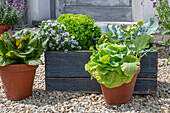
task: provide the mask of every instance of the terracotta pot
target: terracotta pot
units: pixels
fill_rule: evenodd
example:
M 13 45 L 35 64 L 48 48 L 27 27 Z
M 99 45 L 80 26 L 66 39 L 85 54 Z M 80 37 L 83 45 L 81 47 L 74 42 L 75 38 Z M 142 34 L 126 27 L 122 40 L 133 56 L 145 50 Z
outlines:
M 127 103 L 131 101 L 134 88 L 136 81 L 137 76 L 140 71 L 139 69 L 138 71 L 134 76 L 131 81 L 132 82 L 126 83 L 118 87 L 112 88 L 108 88 L 102 84 L 101 85 L 102 92 L 104 97 L 105 103 L 111 105 L 119 105 Z
M 0 73 L 3 85 L 7 99 L 12 100 L 21 100 L 27 98 L 27 97 L 32 95 L 32 90 L 36 68 L 39 66 L 32 66 L 25 64 L 16 64 L 18 65 L 14 65 L 0 66 Z
M 3 33 L 8 31 L 10 27 L 11 26 L 5 25 L 0 25 L 0 34 L 4 34 Z

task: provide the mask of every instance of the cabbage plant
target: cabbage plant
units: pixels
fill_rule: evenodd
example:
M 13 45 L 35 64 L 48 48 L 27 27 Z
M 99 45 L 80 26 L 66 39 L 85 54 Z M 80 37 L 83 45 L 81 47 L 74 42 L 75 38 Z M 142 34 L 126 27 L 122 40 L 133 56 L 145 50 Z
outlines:
M 41 60 L 39 59 L 42 53 L 43 53 L 46 46 L 46 44 L 48 41 L 48 39 L 45 39 L 38 36 L 37 34 L 33 33 L 32 33 L 28 30 L 21 30 L 21 31 L 16 33 L 12 36 L 7 33 L 2 34 L 0 37 L 0 66 L 3 66 L 13 64 L 21 64 L 36 65 L 43 64 Z

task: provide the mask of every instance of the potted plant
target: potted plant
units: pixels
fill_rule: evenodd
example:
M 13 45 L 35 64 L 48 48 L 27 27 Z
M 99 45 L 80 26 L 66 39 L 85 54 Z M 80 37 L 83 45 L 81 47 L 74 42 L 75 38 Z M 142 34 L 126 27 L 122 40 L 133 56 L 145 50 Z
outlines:
M 88 73 L 84 71 L 84 64 L 86 64 L 91 54 L 91 51 L 89 51 L 90 46 L 94 46 L 96 44 L 96 40 L 99 39 L 100 33 L 100 28 L 96 26 L 95 28 L 94 24 L 94 20 L 89 18 L 91 17 L 87 15 L 82 15 L 64 14 L 59 17 L 56 21 L 49 20 L 47 21 L 43 21 L 40 27 L 40 35 L 45 38 L 49 38 L 49 40 L 47 46 L 47 50 L 45 53 L 45 66 L 46 74 L 45 72 L 46 80 L 46 89 L 49 90 L 71 90 L 71 91 L 75 90 L 80 90 L 82 89 L 78 86 L 79 82 L 85 78 L 90 78 L 89 74 Z M 61 82 L 64 80 L 69 80 L 70 82 Z M 86 87 L 87 83 L 81 86 Z M 75 82 L 71 82 L 73 80 L 77 80 Z M 81 78 L 79 79 L 74 79 L 76 78 Z M 60 21 L 61 23 L 58 22 Z
M 10 1 L 12 0 L 7 0 L 3 1 L 4 0 L 0 1 L 0 13 L 1 11 L 0 16 L 0 34 L 2 34 L 7 31 L 8 31 L 8 30 L 10 27 L 14 27 L 19 21 L 21 18 L 25 13 L 25 12 L 28 8 L 28 7 L 25 3 L 25 2 L 16 0 L 13 2 Z
M 46 42 L 49 41 L 43 39 L 36 34 L 32 33 L 28 30 L 23 30 L 21 31 L 16 33 L 12 36 L 11 36 L 7 33 L 2 34 L 0 37 L 0 74 L 5 92 L 6 96 L 9 100 L 19 100 L 24 99 L 31 95 L 32 93 L 32 88 L 36 69 L 40 63 L 41 65 L 42 63 L 43 62 L 39 59 L 44 50 L 46 46 Z
M 145 50 L 144 54 L 141 50 L 148 48 L 149 40 L 150 39 L 149 35 L 141 35 L 143 36 L 136 37 L 136 39 L 132 41 L 134 45 L 130 47 L 125 44 L 124 42 L 122 43 L 117 44 L 117 41 L 112 40 L 112 43 L 108 42 L 97 46 L 97 51 L 93 49 L 93 54 L 91 55 L 90 60 L 85 66 L 85 70 L 89 72 L 91 75 L 91 77 L 97 79 L 97 81 L 101 84 L 101 88 L 103 93 L 105 102 L 110 105 L 114 104 L 115 105 L 119 105 L 124 104 L 130 101 L 132 97 L 133 92 L 137 76 L 140 70 L 140 61 L 143 56 L 147 53 Z

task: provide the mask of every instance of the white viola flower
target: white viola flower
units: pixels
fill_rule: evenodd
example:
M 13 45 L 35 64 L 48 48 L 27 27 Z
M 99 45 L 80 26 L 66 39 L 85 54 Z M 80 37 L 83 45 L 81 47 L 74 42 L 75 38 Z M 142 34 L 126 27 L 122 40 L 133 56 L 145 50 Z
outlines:
M 51 20 L 47 20 L 47 22 L 51 22 Z
M 47 29 L 49 27 L 46 25 L 45 24 L 44 29 Z
M 67 38 L 65 38 L 65 42 L 68 42 L 70 40 Z
M 20 39 L 20 37 L 15 37 L 15 39 Z
M 58 24 L 54 23 L 53 22 L 52 26 L 56 26 Z
M 72 39 L 75 39 L 75 36 L 71 36 Z

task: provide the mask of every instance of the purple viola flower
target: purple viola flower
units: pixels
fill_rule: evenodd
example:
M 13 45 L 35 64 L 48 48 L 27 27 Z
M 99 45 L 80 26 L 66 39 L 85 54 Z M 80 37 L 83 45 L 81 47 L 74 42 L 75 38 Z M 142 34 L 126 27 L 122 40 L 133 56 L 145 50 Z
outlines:
M 49 47 L 51 48 L 53 44 L 51 43 L 49 43 Z
M 16 0 L 15 3 L 19 2 Z
M 66 44 L 63 42 L 61 42 L 61 45 L 64 46 Z
M 55 49 L 59 50 L 61 48 L 59 47 Z
M 46 36 L 49 37 L 49 33 L 47 31 Z
M 8 9 L 5 10 L 8 11 Z
M 53 25 L 50 23 L 48 23 L 48 26 L 51 27 Z
M 61 39 L 59 37 L 55 37 L 56 42 L 57 42 Z
M 74 43 L 77 45 L 80 43 L 76 42 Z
M 75 46 L 73 45 L 71 45 L 71 48 L 75 48 Z
M 69 45 L 71 44 L 71 40 L 68 41 Z
M 69 32 L 65 32 L 65 35 L 68 36 L 69 36 Z
M 72 43 L 75 43 L 75 40 L 71 40 Z
M 41 35 L 44 35 L 44 31 L 41 31 Z
M 51 34 L 54 35 L 55 35 L 55 31 L 53 30 L 51 30 Z

